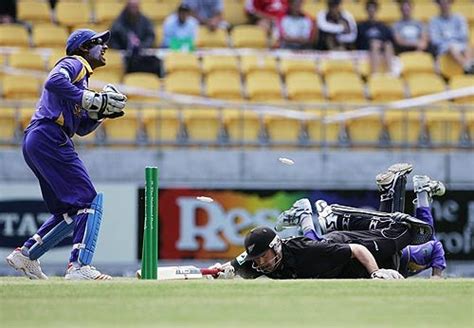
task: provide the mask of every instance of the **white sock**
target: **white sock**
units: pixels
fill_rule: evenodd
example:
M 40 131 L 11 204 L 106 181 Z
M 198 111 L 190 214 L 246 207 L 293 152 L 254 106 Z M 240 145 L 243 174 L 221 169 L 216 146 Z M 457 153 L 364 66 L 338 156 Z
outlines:
M 303 231 L 303 233 L 306 233 L 310 231 L 316 231 L 314 225 L 311 215 L 303 215 L 303 217 L 300 223 L 301 228 Z
M 430 201 L 429 196 L 427 191 L 423 191 L 416 193 L 417 199 L 417 207 L 430 207 Z

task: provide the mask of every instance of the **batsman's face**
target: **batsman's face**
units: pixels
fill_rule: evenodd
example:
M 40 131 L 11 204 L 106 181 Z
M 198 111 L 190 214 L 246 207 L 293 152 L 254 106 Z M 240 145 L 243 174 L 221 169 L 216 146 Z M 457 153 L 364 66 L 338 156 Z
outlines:
M 257 270 L 258 271 L 266 273 L 273 272 L 276 268 L 280 261 L 279 262 L 278 257 L 277 255 L 273 249 L 268 249 L 262 256 L 253 260 L 253 268 Z

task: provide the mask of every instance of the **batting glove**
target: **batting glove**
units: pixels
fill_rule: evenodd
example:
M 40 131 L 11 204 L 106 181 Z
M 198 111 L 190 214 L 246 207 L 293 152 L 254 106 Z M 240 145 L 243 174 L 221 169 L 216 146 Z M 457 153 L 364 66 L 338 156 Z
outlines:
M 371 273 L 371 278 L 374 279 L 382 279 L 386 280 L 399 279 L 404 279 L 404 278 L 398 271 L 391 269 L 380 269 Z

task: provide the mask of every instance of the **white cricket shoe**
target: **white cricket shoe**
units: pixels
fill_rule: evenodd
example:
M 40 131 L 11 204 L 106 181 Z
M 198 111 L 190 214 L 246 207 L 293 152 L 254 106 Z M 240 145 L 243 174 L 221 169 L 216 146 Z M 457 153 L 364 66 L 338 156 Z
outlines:
M 429 197 L 436 196 L 441 196 L 445 194 L 446 189 L 443 183 L 439 181 L 435 180 L 433 180 L 429 177 L 424 175 L 416 175 L 413 177 L 414 191 L 416 193 L 422 192 L 424 191 L 428 192 Z
M 10 266 L 16 270 L 21 271 L 30 279 L 37 279 L 46 280 L 49 278 L 42 272 L 39 260 L 32 260 L 30 259 L 22 253 L 20 248 L 17 248 L 10 254 L 6 257 L 6 261 Z
M 277 219 L 277 222 L 275 226 L 275 231 L 280 232 L 287 228 L 298 226 L 301 222 L 303 215 L 312 215 L 312 210 L 310 201 L 305 198 L 304 199 L 300 199 L 295 202 L 290 209 L 285 211 L 281 213 Z
M 103 274 L 94 267 L 89 265 L 78 267 L 73 266 L 71 263 L 68 266 L 65 277 L 66 280 L 110 280 L 113 278 L 109 275 Z
M 393 192 L 395 185 L 399 177 L 404 176 L 410 173 L 413 169 L 413 165 L 409 163 L 397 163 L 390 166 L 386 172 L 380 173 L 376 176 L 376 181 L 379 191 L 383 192 L 387 192 L 391 191 Z

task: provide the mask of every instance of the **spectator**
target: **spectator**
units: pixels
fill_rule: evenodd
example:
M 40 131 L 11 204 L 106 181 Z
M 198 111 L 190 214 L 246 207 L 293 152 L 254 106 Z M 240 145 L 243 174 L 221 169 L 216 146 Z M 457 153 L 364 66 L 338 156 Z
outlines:
M 127 4 L 122 12 L 112 25 L 110 44 L 111 48 L 126 50 L 126 72 L 150 72 L 155 73 L 161 76 L 161 64 L 159 60 L 156 56 L 149 56 L 142 54 L 142 49 L 152 48 L 154 46 L 155 36 L 152 23 L 149 19 L 140 12 L 139 0 L 128 0 Z
M 183 4 L 187 5 L 191 10 L 192 15 L 198 20 L 201 25 L 207 26 L 210 30 L 214 30 L 218 28 L 227 28 L 228 24 L 223 18 L 223 0 L 184 0 Z
M 198 20 L 190 15 L 191 11 L 190 7 L 185 4 L 181 4 L 178 8 L 176 13 L 172 14 L 166 18 L 163 24 L 163 40 L 162 47 L 176 47 L 173 45 L 177 45 L 185 43 L 192 47 L 194 44 L 199 24 Z
M 392 71 L 392 61 L 394 53 L 392 39 L 393 41 L 393 36 L 389 27 L 376 19 L 376 15 L 378 8 L 378 2 L 375 0 L 368 0 L 366 3 L 366 9 L 368 17 L 368 20 L 358 25 L 358 35 L 356 43 L 357 50 L 369 50 L 369 56 L 371 72 L 374 73 L 381 72 L 383 65 L 388 71 Z
M 0 1 L 0 24 L 8 24 L 15 23 L 17 18 L 17 7 L 16 0 L 4 0 Z
M 451 14 L 451 5 L 452 1 L 448 0 L 437 0 L 437 4 L 439 5 L 440 13 L 439 17 L 434 17 L 430 22 L 429 28 L 430 32 L 430 36 L 432 43 L 436 49 L 436 55 L 439 56 L 447 53 L 453 57 L 453 59 L 463 67 L 465 73 L 474 74 L 474 65 L 470 49 L 468 43 L 468 30 L 465 18 L 458 14 Z
M 354 42 L 357 36 L 357 25 L 352 15 L 348 11 L 341 9 L 341 0 L 328 0 L 327 2 L 328 10 L 322 10 L 317 14 L 317 18 L 316 20 L 319 31 L 319 36 L 317 48 L 321 50 L 344 50 L 351 49 Z
M 280 42 L 280 47 L 290 49 L 310 49 L 313 44 L 315 36 L 315 27 L 312 19 L 304 14 L 302 10 L 302 0 L 291 0 L 288 12 L 279 22 Z
M 246 0 L 245 11 L 250 22 L 250 23 L 259 25 L 261 27 L 270 35 L 276 22 L 282 18 L 286 14 L 288 10 L 288 0 Z
M 429 40 L 427 28 L 423 23 L 412 18 L 412 2 L 409 0 L 402 0 L 400 3 L 400 8 L 402 19 L 394 24 L 393 28 L 395 44 L 397 53 L 408 51 L 428 51 L 429 44 Z

